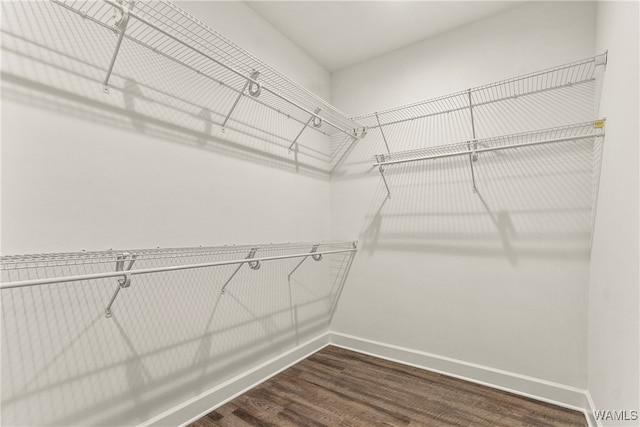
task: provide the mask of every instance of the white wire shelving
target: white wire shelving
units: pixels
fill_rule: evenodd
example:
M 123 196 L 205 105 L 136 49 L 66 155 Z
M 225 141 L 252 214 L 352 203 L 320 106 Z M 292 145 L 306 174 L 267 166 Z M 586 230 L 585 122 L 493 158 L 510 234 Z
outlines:
M 604 136 L 605 119 L 561 125 L 553 127 L 479 138 L 478 131 L 483 120 L 490 120 L 483 108 L 492 104 L 504 103 L 499 110 L 507 121 L 510 115 L 524 114 L 511 102 L 538 94 L 560 92 L 564 89 L 577 87 L 598 81 L 602 75 L 607 61 L 607 52 L 590 58 L 462 91 L 432 99 L 364 115 L 354 118 L 365 125 L 367 130 L 378 129 L 387 152 L 373 156 L 376 162 L 374 166 L 378 168 L 387 192 L 387 198 L 391 198 L 391 192 L 385 174 L 386 167 L 405 163 L 468 155 L 473 188 L 473 192 L 477 191 L 474 167 L 481 153 L 572 141 L 591 141 Z M 452 113 L 468 111 L 470 139 L 446 144 L 434 144 L 430 141 L 425 141 L 426 147 L 402 151 L 392 152 L 384 127 L 397 127 L 409 122 Z M 564 104 L 551 105 L 548 100 L 543 100 L 541 104 L 551 111 L 566 109 Z M 576 94 L 560 94 L 568 98 Z M 580 97 L 580 102 L 586 102 Z
M 459 156 L 468 156 L 470 160 L 470 170 L 472 179 L 473 191 L 477 191 L 474 167 L 474 163 L 478 162 L 481 154 L 496 151 L 521 148 L 573 141 L 594 142 L 596 138 L 604 137 L 605 119 L 546 129 L 488 138 L 467 141 L 412 150 L 375 155 L 376 161 L 374 165 L 380 171 L 387 193 L 387 197 L 391 198 L 391 192 L 385 174 L 385 167 L 406 163 L 417 162 Z
M 280 73 L 255 56 L 235 44 L 176 5 L 166 0 L 141 1 L 127 0 L 50 0 L 55 4 L 116 34 L 112 58 L 105 58 L 106 72 L 104 80 L 104 89 L 108 94 L 110 77 L 120 61 L 127 61 L 127 55 L 123 59 L 122 50 L 131 49 L 132 43 L 158 55 L 173 64 L 177 64 L 225 90 L 225 102 L 216 103 L 216 124 L 224 128 L 230 125 L 238 111 L 240 102 L 251 102 L 264 109 L 279 113 L 284 119 L 298 122 L 300 129 L 293 134 L 281 135 L 293 146 L 308 127 L 326 135 L 341 132 L 355 139 L 361 138 L 364 127 L 322 99 Z M 260 128 L 260 123 L 249 123 L 249 125 Z M 162 72 L 153 68 L 149 63 L 149 71 Z
M 352 119 L 362 124 L 368 129 L 383 128 L 387 126 L 443 114 L 464 110 L 472 110 L 473 108 L 510 100 L 596 81 L 599 72 L 604 69 L 607 61 L 607 52 L 593 57 L 497 82 L 426 100 L 381 111 L 355 117 Z
M 0 284 L 0 290 L 5 290 L 74 282 L 95 283 L 91 281 L 102 279 L 117 279 L 115 290 L 105 309 L 106 318 L 112 316 L 112 306 L 121 290 L 130 287 L 134 277 L 166 272 L 172 272 L 228 266 L 237 266 L 222 287 L 223 294 L 233 278 L 243 266 L 247 266 L 252 270 L 260 270 L 262 263 L 291 259 L 300 259 L 287 276 L 288 282 L 296 270 L 309 258 L 315 261 L 322 261 L 324 256 L 338 254 L 347 254 L 349 267 L 357 248 L 357 241 L 343 241 L 341 242 L 309 242 L 277 244 L 157 249 L 120 250 L 4 256 L 0 257 L 0 271 L 3 280 Z M 143 265 L 145 268 L 133 269 L 134 265 Z

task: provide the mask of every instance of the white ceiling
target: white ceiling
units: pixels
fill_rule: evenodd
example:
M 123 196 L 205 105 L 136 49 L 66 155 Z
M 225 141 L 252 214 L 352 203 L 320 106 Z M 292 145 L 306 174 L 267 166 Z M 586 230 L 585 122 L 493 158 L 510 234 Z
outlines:
M 520 5 L 523 2 L 505 1 L 391 1 L 252 1 L 246 2 L 252 9 L 275 27 L 288 38 L 305 51 L 328 71 L 332 72 L 364 61 Z

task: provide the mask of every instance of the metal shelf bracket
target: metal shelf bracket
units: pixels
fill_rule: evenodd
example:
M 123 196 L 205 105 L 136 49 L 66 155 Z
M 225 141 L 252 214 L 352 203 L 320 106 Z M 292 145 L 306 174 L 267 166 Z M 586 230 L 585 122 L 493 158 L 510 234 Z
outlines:
M 117 296 L 121 289 L 130 287 L 131 283 L 131 274 L 124 274 L 122 278 L 118 279 L 118 285 L 115 290 L 105 310 L 105 316 L 108 318 L 112 317 L 112 312 L 111 308 Z M 116 271 L 130 271 L 137 257 L 134 253 L 131 257 L 125 270 L 125 263 L 130 254 L 128 253 L 123 253 L 118 255 L 116 259 Z
M 127 8 L 122 5 L 122 0 L 118 0 L 119 7 L 114 6 L 115 14 L 119 10 L 121 14 L 118 20 L 116 17 L 115 28 L 118 33 L 118 38 L 107 71 L 103 84 L 103 91 L 108 94 L 110 93 L 109 86 L 109 80 L 113 70 L 117 56 L 119 52 L 130 17 L 130 12 L 134 6 L 135 0 L 129 0 Z
M 312 248 L 308 256 L 303 257 L 302 259 L 293 269 L 287 276 L 288 282 L 290 282 L 291 277 L 296 270 L 300 267 L 309 256 L 315 261 L 319 261 L 322 260 L 322 254 L 318 254 L 316 253 L 318 249 L 319 245 L 317 244 L 312 246 Z
M 322 120 L 323 119 L 316 115 L 322 110 L 320 108 L 316 108 L 313 115 L 309 118 L 303 127 L 292 142 L 289 147 L 289 151 L 292 151 L 293 146 L 295 145 L 300 137 L 304 131 L 309 125 L 311 122 L 314 127 L 319 128 L 322 124 Z
M 251 80 L 246 80 L 246 81 L 241 91 L 240 91 L 231 108 L 224 120 L 221 126 L 224 129 L 237 105 L 247 89 L 251 82 L 256 80 L 260 73 L 254 70 L 250 77 Z M 254 96 L 259 96 L 260 89 L 258 85 L 258 94 Z M 251 94 L 251 86 L 249 90 Z M 254 84 L 257 85 L 257 83 Z
M 243 263 L 238 265 L 234 271 L 225 283 L 222 288 L 221 293 L 224 294 L 228 285 L 234 277 L 245 264 Z M 261 266 L 260 261 L 249 261 L 248 263 L 250 268 L 254 270 L 258 270 Z M 247 260 L 254 258 L 256 253 L 259 249 L 259 247 L 255 247 L 250 250 L 249 254 L 244 258 Z
M 476 132 L 475 125 L 473 110 L 473 104 L 472 100 L 471 89 L 467 90 L 468 95 L 470 115 L 471 126 L 473 141 L 469 141 L 469 147 L 470 155 L 469 153 L 471 175 L 472 177 L 473 192 L 477 194 L 477 189 L 476 185 L 475 174 L 473 163 L 476 162 L 478 157 L 476 152 L 477 148 Z
M 382 165 L 379 163 L 383 163 L 385 160 L 385 155 L 383 154 L 378 154 L 380 155 L 375 155 L 376 160 L 379 165 L 378 164 L 378 169 L 380 173 L 387 192 L 387 199 L 390 199 L 391 197 L 390 189 L 389 188 L 388 183 L 384 174 L 384 169 Z
M 384 133 L 382 125 L 379 119 L 379 117 L 377 113 L 375 115 L 383 140 L 388 153 L 390 153 L 390 151 L 386 137 Z

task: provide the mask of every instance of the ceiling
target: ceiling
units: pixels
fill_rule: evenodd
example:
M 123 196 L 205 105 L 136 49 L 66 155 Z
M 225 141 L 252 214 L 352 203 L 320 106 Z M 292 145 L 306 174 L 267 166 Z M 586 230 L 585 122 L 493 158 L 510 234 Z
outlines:
M 328 71 L 333 72 L 445 32 L 520 5 L 523 2 L 505 1 L 391 1 L 252 1 L 246 2 L 251 8 L 312 57 Z

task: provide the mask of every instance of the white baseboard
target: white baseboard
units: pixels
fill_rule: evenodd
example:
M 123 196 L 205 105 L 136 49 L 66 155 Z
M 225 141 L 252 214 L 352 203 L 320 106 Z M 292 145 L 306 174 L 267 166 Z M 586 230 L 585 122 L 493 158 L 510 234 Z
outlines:
M 591 423 L 590 416 L 593 412 L 585 390 L 541 379 L 434 354 L 413 350 L 340 333 L 331 332 L 331 344 L 340 347 L 399 363 L 435 372 L 509 392 L 556 405 L 579 411 L 584 413 L 589 423 Z
M 331 333 L 327 332 L 261 364 L 209 390 L 139 425 L 141 426 L 184 426 L 196 420 L 279 373 L 325 347 L 329 345 Z
M 589 427 L 603 427 L 602 422 L 596 419 L 594 415 L 596 408 L 595 404 L 589 391 L 587 390 L 585 393 L 587 404 L 587 408 L 585 412 L 585 416 L 586 416 Z
M 545 380 L 438 355 L 392 345 L 335 332 L 327 332 L 255 367 L 141 424 L 140 426 L 183 426 L 196 420 L 309 356 L 327 346 L 332 345 L 403 364 L 427 370 L 520 395 L 585 413 L 589 427 L 603 427 L 594 419 L 593 412 L 595 407 L 588 391 Z

